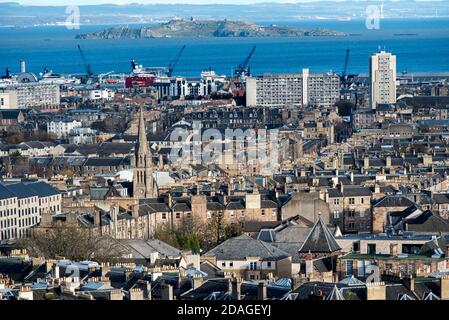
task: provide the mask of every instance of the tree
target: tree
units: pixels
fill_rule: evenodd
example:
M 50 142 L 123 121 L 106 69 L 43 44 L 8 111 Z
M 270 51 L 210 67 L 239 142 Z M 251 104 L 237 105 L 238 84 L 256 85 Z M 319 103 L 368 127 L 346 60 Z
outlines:
M 188 219 L 184 219 L 177 228 L 172 228 L 167 224 L 161 225 L 157 227 L 155 232 L 154 237 L 175 247 L 182 250 L 189 250 L 193 253 L 198 253 L 202 250 L 207 251 L 226 240 L 241 235 L 242 233 L 242 229 L 239 223 L 227 223 L 224 219 L 223 214 L 217 213 L 213 213 L 210 219 L 208 219 L 207 223 L 198 222 L 198 220 Z
M 91 125 L 91 129 L 97 130 L 101 132 L 106 132 L 106 127 L 107 127 L 105 122 L 104 120 L 102 121 L 97 121 L 92 123 Z
M 67 226 L 61 223 L 55 222 L 50 228 L 43 230 L 35 230 L 30 238 L 22 240 L 19 245 L 27 249 L 31 256 L 46 257 L 44 258 L 54 259 L 61 256 L 67 259 L 79 261 L 82 260 L 94 260 L 98 262 L 114 262 L 119 261 L 123 254 L 123 249 L 116 240 L 110 237 L 99 235 L 96 230 L 74 226 Z
M 236 223 L 233 223 L 225 225 L 224 230 L 224 235 L 225 239 L 227 239 L 239 236 L 243 233 L 243 230 L 241 225 Z
M 218 213 L 214 212 L 209 220 L 207 224 L 206 231 L 203 239 L 205 243 L 204 246 L 209 249 L 233 237 L 238 236 L 242 234 L 242 229 L 240 224 L 234 223 L 229 223 L 225 221 L 222 213 Z
M 197 235 L 195 234 L 191 234 L 190 237 L 188 245 L 192 252 L 193 253 L 200 253 L 201 251 L 200 243 Z
M 6 138 L 6 142 L 10 144 L 19 144 L 24 141 L 24 137 L 22 133 L 14 133 L 10 135 Z
M 188 225 L 190 223 L 187 223 L 188 227 L 184 226 L 180 228 L 176 229 L 172 229 L 167 225 L 161 225 L 156 229 L 154 237 L 155 238 L 167 243 L 168 244 L 182 250 L 189 250 L 193 253 L 200 253 L 201 249 L 200 241 L 198 235 L 193 232 L 193 224 Z
M 351 116 L 352 111 L 354 110 L 355 106 L 352 102 L 346 101 L 340 101 L 335 104 L 338 108 L 338 114 L 343 117 L 344 116 Z
M 179 248 L 179 245 L 178 240 L 175 233 L 170 229 L 168 225 L 164 224 L 162 224 L 157 227 L 154 234 L 154 238 L 162 241 L 172 246 Z

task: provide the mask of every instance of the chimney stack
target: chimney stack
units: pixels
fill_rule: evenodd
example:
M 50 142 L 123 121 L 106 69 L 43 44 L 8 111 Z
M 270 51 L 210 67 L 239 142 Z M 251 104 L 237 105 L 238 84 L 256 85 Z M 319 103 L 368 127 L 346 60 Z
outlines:
M 267 300 L 267 287 L 265 282 L 260 282 L 258 285 L 258 300 Z
M 449 276 L 447 275 L 442 275 L 440 279 L 440 298 L 443 300 L 449 300 Z
M 232 279 L 232 296 L 233 300 L 240 300 L 241 298 L 241 280 L 236 278 Z
M 164 284 L 161 285 L 161 299 L 164 300 L 174 300 L 173 293 L 173 287 L 169 284 L 164 283 Z
M 412 275 L 410 275 L 404 278 L 404 283 L 409 290 L 413 292 L 415 291 L 415 280 Z
M 100 226 L 101 218 L 100 210 L 99 209 L 95 209 L 93 213 L 94 222 L 93 220 L 94 226 Z
M 369 157 L 367 154 L 364 158 L 364 169 L 369 169 Z
M 392 166 L 392 161 L 391 156 L 387 156 L 386 159 L 386 167 L 389 168 Z
M 159 155 L 159 159 L 158 163 L 159 167 L 159 170 L 163 170 L 164 166 L 163 155 L 161 152 Z
M 129 300 L 144 300 L 144 298 L 143 291 L 139 288 L 131 288 L 129 292 Z
M 398 251 L 398 244 L 396 243 L 391 243 L 390 246 L 390 255 L 393 256 L 397 256 L 399 252 Z
M 149 281 L 144 281 L 144 297 L 149 300 L 152 300 L 152 292 L 151 294 L 152 289 L 151 282 Z
M 199 288 L 202 284 L 203 283 L 203 279 L 201 275 L 194 275 L 191 280 L 192 282 L 192 288 L 195 289 Z
M 373 283 L 368 283 L 366 284 L 367 292 L 367 300 L 386 300 L 386 286 L 384 282 L 371 282 Z
M 100 265 L 101 277 L 106 277 L 108 273 L 110 270 L 109 263 L 103 263 Z
M 30 287 L 25 286 L 21 286 L 19 290 L 19 293 L 18 300 L 34 300 L 33 292 Z
M 53 278 L 57 279 L 60 278 L 60 269 L 58 264 L 56 262 L 53 266 Z
M 110 293 L 109 300 L 123 300 L 123 294 L 121 290 L 111 290 Z
M 374 187 L 374 193 L 376 194 L 380 194 L 380 186 L 376 183 Z
M 139 216 L 139 204 L 136 204 L 132 206 L 132 217 L 137 220 Z

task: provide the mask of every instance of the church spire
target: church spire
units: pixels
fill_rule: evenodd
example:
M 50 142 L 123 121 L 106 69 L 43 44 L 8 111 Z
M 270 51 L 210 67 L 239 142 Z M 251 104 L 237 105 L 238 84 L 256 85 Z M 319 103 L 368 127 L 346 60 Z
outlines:
M 146 134 L 143 106 L 140 109 L 139 118 L 138 139 L 135 150 L 135 153 L 132 158 L 133 176 L 133 193 L 135 198 L 145 198 L 157 196 L 157 189 L 155 185 L 153 177 L 152 156 L 150 149 L 149 150 Z
M 148 150 L 148 144 L 146 134 L 145 122 L 144 117 L 143 107 L 141 107 L 139 113 L 139 119 L 138 136 L 138 140 L 137 153 L 144 154 L 146 154 Z

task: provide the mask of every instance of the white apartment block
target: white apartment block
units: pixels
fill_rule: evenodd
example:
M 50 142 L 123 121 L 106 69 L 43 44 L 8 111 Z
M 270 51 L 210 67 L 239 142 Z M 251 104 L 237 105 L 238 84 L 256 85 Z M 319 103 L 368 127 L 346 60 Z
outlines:
M 328 107 L 332 106 L 339 100 L 340 80 L 338 76 L 334 73 L 321 73 L 313 74 L 309 72 L 309 69 L 303 69 L 302 74 L 268 74 L 258 77 L 248 77 L 246 80 L 246 106 L 267 106 L 271 107 L 292 106 L 298 107 L 309 106 Z
M 181 97 L 192 96 L 196 97 L 201 96 L 208 96 L 219 90 L 225 81 L 225 77 L 218 75 L 213 71 L 205 71 L 201 73 L 201 77 L 197 78 L 171 77 L 160 77 L 155 79 L 152 86 L 157 89 L 158 97 L 161 99 L 165 97 Z
M 378 104 L 385 104 L 396 103 L 396 56 L 384 51 L 375 54 L 370 57 L 370 100 L 371 108 L 375 110 Z
M 17 109 L 18 104 L 17 99 L 17 93 L 13 91 L 0 91 L 0 109 Z
M 16 239 L 26 237 L 29 233 L 30 228 L 37 224 L 41 221 L 42 213 L 47 212 L 54 214 L 60 214 L 62 197 L 58 190 L 43 182 L 18 182 L 14 183 L 0 183 L 0 240 Z
M 297 74 L 267 74 L 261 77 L 248 77 L 246 80 L 246 102 L 247 106 L 296 106 L 298 107 L 303 106 L 303 80 L 301 75 Z
M 325 107 L 332 107 L 335 103 L 339 101 L 340 84 L 340 80 L 339 76 L 333 73 L 319 73 L 315 74 L 308 74 L 307 81 L 307 100 L 304 105 L 307 105 Z
M 112 90 L 106 89 L 102 89 L 104 90 L 90 90 L 88 95 L 89 99 L 90 100 L 94 101 L 95 100 L 106 100 L 108 101 L 113 99 L 115 95 L 115 94 Z
M 56 134 L 58 139 L 64 138 L 68 137 L 73 130 L 77 128 L 81 128 L 83 124 L 79 121 L 75 120 L 61 120 L 59 121 L 52 121 L 48 123 L 47 124 L 47 132 L 50 133 L 54 133 Z
M 52 84 L 36 83 L 21 83 L 7 86 L 4 92 L 14 92 L 16 95 L 17 103 L 17 107 L 22 109 L 36 107 L 54 107 L 59 106 L 60 102 L 60 90 L 59 85 Z

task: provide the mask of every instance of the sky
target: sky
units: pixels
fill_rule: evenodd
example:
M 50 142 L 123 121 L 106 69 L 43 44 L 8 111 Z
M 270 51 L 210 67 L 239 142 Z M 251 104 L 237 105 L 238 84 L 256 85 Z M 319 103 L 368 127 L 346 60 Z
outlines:
M 152 4 L 156 3 L 161 4 L 172 4 L 176 3 L 195 4 L 209 4 L 213 3 L 228 4 L 241 4 L 264 3 L 268 2 L 275 3 L 284 3 L 307 2 L 313 2 L 324 1 L 322 0 L 42 0 L 37 4 L 35 0 L 0 0 L 0 2 L 17 2 L 21 4 L 28 5 L 74 5 L 97 4 L 111 3 L 114 4 L 128 4 L 133 3 Z M 343 1 L 341 0 L 330 0 L 333 1 Z
M 35 0 L 0 0 L 0 3 L 5 2 L 17 2 L 26 5 L 76 5 L 99 4 L 109 3 L 112 4 L 128 4 L 132 3 L 151 4 L 157 3 L 160 4 L 173 4 L 177 3 L 192 4 L 210 4 L 214 3 L 227 4 L 243 4 L 264 3 L 268 2 L 275 3 L 284 3 L 307 2 L 319 2 L 323 0 L 41 0 L 37 4 Z M 350 0 L 325 0 L 323 1 L 352 1 Z M 433 1 L 431 0 L 414 0 L 420 2 Z M 385 2 L 390 1 L 402 1 L 400 0 L 385 0 Z M 438 1 L 448 1 L 446 0 L 435 0 Z M 359 2 L 364 0 L 355 0 Z

